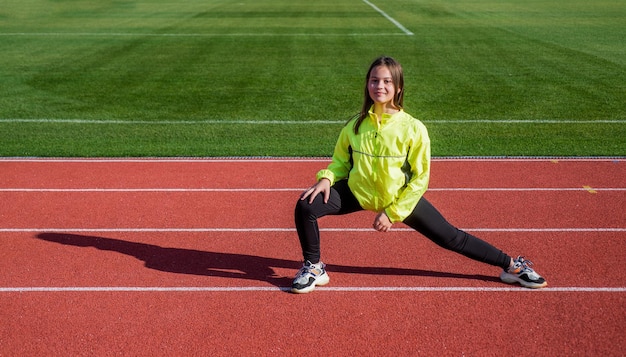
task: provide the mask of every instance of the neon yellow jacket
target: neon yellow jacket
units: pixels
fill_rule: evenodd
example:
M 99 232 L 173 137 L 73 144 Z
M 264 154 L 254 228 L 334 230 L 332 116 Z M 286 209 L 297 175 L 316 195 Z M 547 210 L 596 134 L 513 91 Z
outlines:
M 354 118 L 341 131 L 334 150 L 332 161 L 327 168 L 317 172 L 317 179 L 328 178 L 332 184 L 340 180 L 348 178 L 348 185 L 363 209 L 379 212 L 384 211 L 393 223 L 403 221 L 413 210 L 427 189 L 430 175 L 430 142 L 426 127 L 418 120 L 403 111 L 390 115 L 385 113 L 379 125 L 374 114 L 370 108 L 369 116 L 361 123 L 358 135 L 354 133 Z

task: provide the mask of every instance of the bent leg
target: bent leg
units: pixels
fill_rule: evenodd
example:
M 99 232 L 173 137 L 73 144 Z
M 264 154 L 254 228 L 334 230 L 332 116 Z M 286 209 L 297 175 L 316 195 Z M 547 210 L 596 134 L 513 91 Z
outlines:
M 320 235 L 317 220 L 322 217 L 328 215 L 336 215 L 345 214 L 362 210 L 349 188 L 345 179 L 336 183 L 331 188 L 330 196 L 328 202 L 324 203 L 322 194 L 317 195 L 311 204 L 306 200 L 298 200 L 295 210 L 295 223 L 298 236 L 302 249 L 304 260 L 315 264 L 319 262 L 321 253 L 320 248 Z
M 415 208 L 411 215 L 404 220 L 404 223 L 424 235 L 438 245 L 444 248 L 461 254 L 472 259 L 492 265 L 501 267 L 505 270 L 509 266 L 511 259 L 508 255 L 492 245 L 474 236 L 455 227 L 448 222 L 432 204 L 422 197 Z

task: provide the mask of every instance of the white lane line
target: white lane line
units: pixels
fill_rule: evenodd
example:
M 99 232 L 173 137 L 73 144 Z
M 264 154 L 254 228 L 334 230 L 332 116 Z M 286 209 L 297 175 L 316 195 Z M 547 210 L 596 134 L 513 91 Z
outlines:
M 319 287 L 315 289 L 321 292 L 538 292 L 553 292 L 576 293 L 584 292 L 599 293 L 605 292 L 612 293 L 622 293 L 626 292 L 626 287 L 551 287 L 539 289 L 529 289 L 521 287 L 437 287 L 409 286 L 343 287 Z M 0 287 L 0 293 L 53 292 L 266 292 L 289 291 L 289 287 L 246 286 L 242 287 L 133 287 L 99 287 Z
M 304 188 L 0 188 L 0 192 L 276 192 L 291 191 L 300 192 L 304 190 Z
M 160 232 L 167 233 L 220 233 L 243 232 L 295 232 L 295 228 L 278 228 L 274 227 L 270 228 L 70 228 L 48 227 L 46 228 L 0 228 L 0 233 L 56 232 L 63 233 L 114 233 L 118 232 L 137 233 L 156 233 Z M 459 228 L 465 231 L 472 232 L 507 232 L 511 233 L 520 232 L 608 232 L 626 232 L 626 228 L 622 227 L 583 227 L 579 228 L 565 227 L 563 228 Z M 377 232 L 372 228 L 320 228 L 320 231 L 327 232 Z M 414 230 L 410 228 L 394 228 L 388 233 L 397 232 L 413 232 Z
M 0 162 L 27 163 L 92 163 L 96 164 L 101 163 L 252 163 L 292 163 L 315 162 L 330 162 L 331 157 L 313 157 L 309 158 L 303 157 L 295 157 L 291 158 L 287 157 L 175 157 L 171 158 L 157 157 L 112 158 L 104 157 L 73 157 L 63 158 L 53 157 L 49 158 L 41 157 L 1 157 Z M 548 158 L 542 161 L 549 161 Z M 591 161 L 599 161 L 595 159 Z
M 99 192 L 103 193 L 108 192 L 301 192 L 306 188 L 0 188 L 0 192 L 70 192 L 74 193 L 89 192 Z M 545 191 L 566 192 L 570 191 L 583 192 L 589 192 L 591 188 L 583 186 L 579 188 L 572 187 L 554 188 L 429 188 L 428 191 L 433 192 L 470 192 L 474 191 L 479 192 L 487 192 L 491 191 L 498 192 L 526 192 Z M 626 188 L 620 187 L 593 187 L 592 190 L 597 192 L 604 191 L 626 191 Z

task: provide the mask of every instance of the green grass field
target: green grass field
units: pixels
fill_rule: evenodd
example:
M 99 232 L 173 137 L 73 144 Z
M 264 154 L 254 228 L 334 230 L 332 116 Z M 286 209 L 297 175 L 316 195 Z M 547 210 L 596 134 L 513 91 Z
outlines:
M 626 7 L 623 0 L 523 0 L 429 0 L 327 0 L 305 1 L 283 0 L 97 0 L 2 0 L 0 18 L 0 156 L 330 156 L 341 125 L 361 108 L 364 75 L 372 59 L 383 53 L 397 58 L 404 65 L 406 85 L 405 110 L 422 120 L 430 130 L 433 156 L 626 156 Z

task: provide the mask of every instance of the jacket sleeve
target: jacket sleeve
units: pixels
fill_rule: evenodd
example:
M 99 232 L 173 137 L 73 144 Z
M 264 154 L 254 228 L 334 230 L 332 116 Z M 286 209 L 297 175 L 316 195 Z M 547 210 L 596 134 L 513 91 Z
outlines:
M 347 178 L 352 167 L 350 143 L 350 136 L 353 125 L 347 124 L 341 131 L 338 139 L 336 143 L 331 162 L 326 169 L 320 170 L 317 174 L 317 179 L 318 181 L 324 178 L 330 180 L 331 186 L 338 181 Z
M 384 211 L 393 223 L 404 221 L 412 212 L 421 198 L 427 190 L 430 176 L 430 142 L 427 131 L 424 125 L 420 122 L 418 126 L 418 132 L 407 154 L 407 160 L 410 165 L 411 177 L 407 184 L 401 192 L 395 202 L 388 206 Z

